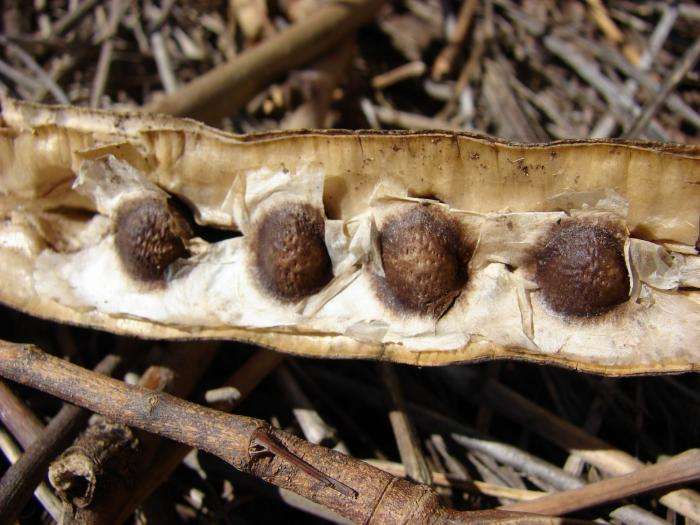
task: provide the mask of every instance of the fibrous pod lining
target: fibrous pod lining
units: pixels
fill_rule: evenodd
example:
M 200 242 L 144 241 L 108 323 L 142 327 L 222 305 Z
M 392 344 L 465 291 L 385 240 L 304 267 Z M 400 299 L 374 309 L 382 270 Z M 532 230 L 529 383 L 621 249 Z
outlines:
M 317 292 L 333 278 L 331 261 L 324 240 L 325 224 L 321 211 L 307 204 L 295 203 L 287 203 L 268 212 L 257 223 L 253 237 L 253 251 L 258 275 L 264 287 L 280 300 L 287 302 L 296 302 Z
M 411 210 L 389 219 L 382 229 L 380 236 L 382 262 L 388 287 L 397 305 L 411 312 L 440 317 L 454 300 L 467 281 L 467 264 L 470 253 L 463 239 L 459 226 L 440 211 L 424 205 L 416 205 Z
M 547 304 L 556 312 L 576 316 L 589 316 L 598 314 L 626 301 L 630 292 L 629 277 L 623 253 L 623 242 L 616 234 L 603 226 L 573 222 L 558 226 L 552 231 L 544 247 L 539 254 L 537 263 L 536 280 L 541 289 Z

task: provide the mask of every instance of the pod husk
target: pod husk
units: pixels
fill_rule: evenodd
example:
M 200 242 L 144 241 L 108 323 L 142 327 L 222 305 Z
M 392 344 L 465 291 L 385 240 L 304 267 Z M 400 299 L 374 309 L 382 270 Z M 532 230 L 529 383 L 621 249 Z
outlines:
M 368 203 L 380 183 L 403 189 L 408 197 L 424 197 L 443 202 L 448 208 L 483 214 L 518 212 L 550 212 L 577 207 L 568 199 L 611 194 L 623 198 L 629 235 L 695 258 L 700 202 L 700 146 L 620 141 L 563 141 L 547 144 L 522 145 L 467 133 L 423 132 L 419 133 L 320 131 L 282 132 L 241 136 L 225 133 L 189 120 L 153 115 L 99 111 L 68 107 L 51 107 L 3 100 L 0 134 L 0 217 L 16 236 L 6 234 L 0 246 L 0 301 L 32 315 L 126 335 L 162 339 L 226 339 L 244 341 L 285 352 L 314 357 L 379 359 L 422 366 L 500 359 L 520 359 L 609 375 L 669 373 L 700 369 L 700 351 L 664 354 L 661 348 L 654 359 L 603 362 L 503 346 L 484 339 L 475 339 L 458 349 L 424 348 L 417 351 L 402 344 L 361 341 L 343 334 L 300 332 L 292 326 L 263 329 L 171 325 L 67 306 L 36 292 L 32 279 L 34 263 L 43 246 L 31 244 L 21 232 L 37 228 L 36 221 L 15 220 L 18 215 L 41 218 L 47 229 L 42 234 L 53 249 L 62 243 L 70 250 L 80 249 L 64 210 L 95 210 L 94 204 L 71 188 L 83 162 L 110 154 L 134 166 L 156 185 L 187 203 L 199 225 L 238 230 L 232 190 L 247 173 L 264 168 L 296 172 L 312 163 L 324 172 L 323 202 L 328 219 L 346 220 L 367 212 Z M 700 308 L 700 291 L 687 286 L 674 294 Z M 700 343 L 696 327 L 690 338 Z

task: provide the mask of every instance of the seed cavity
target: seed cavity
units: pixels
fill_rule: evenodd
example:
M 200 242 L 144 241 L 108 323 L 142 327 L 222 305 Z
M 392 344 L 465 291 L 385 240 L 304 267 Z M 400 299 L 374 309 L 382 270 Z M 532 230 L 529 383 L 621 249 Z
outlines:
M 188 255 L 184 240 L 192 236 L 191 228 L 184 216 L 168 201 L 154 197 L 143 197 L 129 200 L 120 205 L 115 218 L 115 243 L 119 257 L 127 272 L 134 278 L 144 281 L 158 281 L 162 278 L 167 267 L 177 259 Z
M 385 275 L 385 281 L 396 306 L 410 312 L 439 317 L 448 309 L 468 280 L 467 265 L 472 252 L 464 240 L 460 225 L 436 209 L 425 205 L 416 205 L 403 214 L 392 218 L 385 224 L 380 233 L 381 254 Z
M 269 212 L 256 224 L 253 236 L 253 251 L 258 275 L 264 287 L 277 298 L 285 302 L 296 302 L 319 291 L 332 279 L 332 264 L 324 241 L 325 223 L 321 211 L 307 204 L 295 203 L 288 203 Z
M 551 233 L 544 247 L 539 254 L 537 262 L 536 280 L 549 307 L 559 313 L 582 317 L 598 315 L 626 301 L 629 295 L 629 278 L 623 253 L 623 242 L 620 237 L 608 229 L 599 225 L 576 223 L 558 225 Z

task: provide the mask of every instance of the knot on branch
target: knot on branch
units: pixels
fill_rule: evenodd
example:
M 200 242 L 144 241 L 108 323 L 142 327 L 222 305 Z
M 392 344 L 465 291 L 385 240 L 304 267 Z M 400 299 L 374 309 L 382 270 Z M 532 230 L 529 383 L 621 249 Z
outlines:
M 438 496 L 428 485 L 420 485 L 405 479 L 394 478 L 387 486 L 373 510 L 367 523 L 428 523 L 434 520 L 438 514 L 442 513 L 446 510 L 440 503 Z

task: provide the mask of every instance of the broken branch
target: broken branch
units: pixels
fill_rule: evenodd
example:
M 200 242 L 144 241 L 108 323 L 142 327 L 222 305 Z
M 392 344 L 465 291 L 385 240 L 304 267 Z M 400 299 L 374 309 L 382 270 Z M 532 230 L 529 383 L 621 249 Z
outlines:
M 356 522 L 402 523 L 408 521 L 423 521 L 429 519 L 433 523 L 456 523 L 477 520 L 487 523 L 497 523 L 507 519 L 510 523 L 562 523 L 555 519 L 544 517 L 540 520 L 530 515 L 495 511 L 459 512 L 442 506 L 436 494 L 428 487 L 397 478 L 360 461 L 320 446 L 314 445 L 281 431 L 272 428 L 265 422 L 247 417 L 224 414 L 163 393 L 151 391 L 96 374 L 46 354 L 34 346 L 0 342 L 0 374 L 7 378 L 46 392 L 99 413 L 111 419 L 155 433 L 217 455 L 239 470 L 250 473 L 278 486 L 289 489 Z M 309 475 L 307 471 L 288 461 L 289 454 L 294 455 L 301 462 L 311 465 L 326 476 L 355 490 L 357 497 L 346 496 Z M 253 452 L 262 435 L 267 442 L 276 442 L 290 453 L 258 455 Z
M 30 445 L 20 459 L 7 470 L 0 481 L 0 514 L 7 523 L 14 523 L 20 513 L 43 477 L 50 461 L 67 446 L 88 420 L 90 413 L 76 406 L 66 404 L 51 421 L 43 434 Z M 109 354 L 98 365 L 95 372 L 84 371 L 88 374 L 100 378 L 114 370 L 120 361 L 118 357 Z M 51 361 L 64 362 L 59 359 L 37 351 L 40 355 Z M 22 363 L 17 365 L 30 365 L 31 359 L 25 357 Z M 61 384 L 63 388 L 73 388 L 70 382 Z M 23 360 L 19 355 L 18 360 Z

